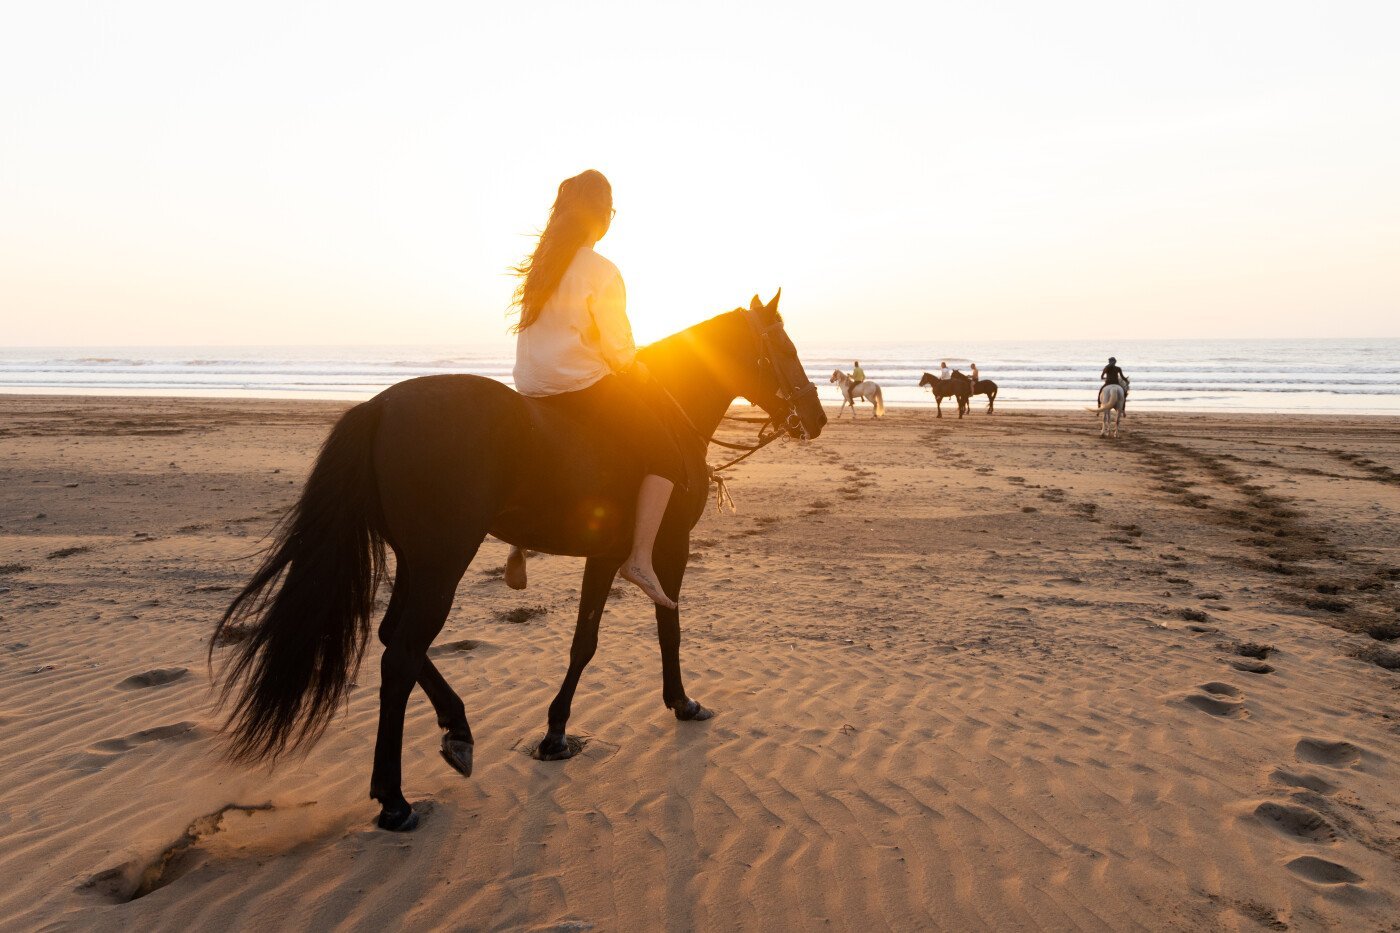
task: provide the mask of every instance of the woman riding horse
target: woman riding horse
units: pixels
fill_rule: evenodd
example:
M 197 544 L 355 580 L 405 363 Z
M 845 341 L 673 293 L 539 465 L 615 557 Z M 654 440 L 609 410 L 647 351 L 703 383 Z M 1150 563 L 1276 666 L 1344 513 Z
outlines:
M 755 296 L 750 305 L 696 325 L 637 352 L 688 432 L 678 447 L 681 470 L 654 433 L 647 447 L 619 440 L 622 430 L 655 431 L 655 424 L 617 392 L 607 400 L 625 414 L 598 414 L 587 389 L 567 395 L 525 397 L 497 381 L 474 375 L 442 375 L 405 380 L 347 411 L 330 431 L 298 501 L 284 518 L 263 562 L 220 619 L 210 646 L 235 640 L 221 694 L 234 702 L 226 724 L 231 758 L 262 762 L 317 740 L 346 701 L 367 645 L 378 585 L 389 569 L 386 547 L 394 551 L 394 586 L 378 632 L 381 643 L 378 726 L 369 793 L 381 805 L 378 826 L 398 832 L 414 828 L 419 817 L 402 793 L 402 744 L 406 704 L 416 683 L 437 712 L 443 760 L 465 777 L 472 773 L 474 742 L 464 704 L 426 653 L 451 611 L 458 584 L 488 534 L 521 548 L 587 558 L 567 673 L 550 708 L 538 758 L 564 759 L 577 750 L 565 733 L 578 680 L 595 652 L 604 607 L 618 571 L 635 562 L 635 577 L 650 569 L 663 597 L 655 607 L 662 662 L 662 702 L 681 721 L 700 721 L 713 714 L 685 692 L 680 663 L 680 616 L 676 607 L 690 551 L 689 534 L 707 506 L 705 448 L 732 401 L 741 395 L 767 411 L 776 432 L 803 439 L 819 436 L 827 417 L 777 312 L 778 296 L 765 305 Z M 550 298 L 578 282 L 584 307 L 620 313 L 620 304 L 597 300 L 615 286 L 611 268 L 578 242 L 564 253 L 572 260 L 584 255 L 576 281 L 567 266 L 552 291 L 536 303 L 543 316 Z M 625 385 L 592 335 L 546 325 L 535 334 L 576 341 L 566 359 L 596 364 L 599 358 L 583 352 L 585 338 L 608 366 L 598 379 Z M 590 234 L 605 230 L 610 215 L 595 180 L 582 183 Z M 653 548 L 636 546 L 661 493 L 667 492 Z M 615 362 L 626 357 L 615 342 L 608 352 Z M 537 250 L 531 268 L 551 265 Z
M 663 593 L 652 566 L 656 535 L 674 486 L 683 481 L 682 459 L 673 436 L 643 396 L 653 392 L 645 365 L 639 362 L 625 308 L 625 287 L 617 267 L 592 249 L 608 232 L 614 212 L 610 182 L 594 169 L 562 181 L 546 227 L 532 255 L 516 269 L 522 277 L 515 296 L 520 311 L 514 379 L 517 391 L 528 397 L 551 397 L 554 404 L 596 423 L 613 435 L 614 442 L 630 447 L 647 466 L 638 493 L 632 551 L 619 573 L 658 604 L 673 609 L 675 604 Z M 525 553 L 513 547 L 507 565 L 513 588 L 524 588 Z

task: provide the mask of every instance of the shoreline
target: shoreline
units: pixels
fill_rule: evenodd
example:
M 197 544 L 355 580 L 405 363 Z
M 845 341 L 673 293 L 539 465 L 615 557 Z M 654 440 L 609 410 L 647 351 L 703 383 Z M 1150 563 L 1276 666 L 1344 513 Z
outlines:
M 349 406 L 369 399 L 378 393 L 319 393 L 250 394 L 240 391 L 201 390 L 179 395 L 163 389 L 139 390 L 117 389 L 107 392 L 85 388 L 68 391 L 48 387 L 41 392 L 0 386 L 0 404 L 9 399 L 33 399 L 153 402 L 164 400 L 194 402 L 317 404 Z M 1239 410 L 1208 408 L 1146 407 L 1152 403 L 1129 398 L 1132 408 L 1125 425 L 1150 418 L 1189 416 L 1230 418 L 1375 419 L 1390 420 L 1400 424 L 1400 413 L 1344 410 Z M 998 408 L 990 417 L 1017 415 L 1091 413 L 1084 410 L 1090 403 L 1028 403 L 998 398 Z M 885 400 L 888 409 L 913 412 L 936 411 L 935 402 L 915 403 L 899 400 Z M 977 396 L 971 401 L 972 409 L 967 418 L 986 416 L 986 396 Z M 950 398 L 944 400 L 945 419 L 957 420 L 956 401 Z M 870 419 L 870 406 L 862 402 L 857 414 L 860 420 Z M 839 401 L 822 396 L 829 415 L 833 415 Z M 739 400 L 734 406 L 747 409 L 747 404 Z

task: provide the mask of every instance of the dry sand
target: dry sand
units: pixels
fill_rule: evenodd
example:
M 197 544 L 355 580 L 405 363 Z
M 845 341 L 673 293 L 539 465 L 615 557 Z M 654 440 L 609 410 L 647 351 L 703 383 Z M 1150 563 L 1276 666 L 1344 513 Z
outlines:
M 1400 867 L 1400 679 L 1393 640 L 1400 618 L 1400 432 L 1394 419 L 1133 415 L 1120 441 L 1101 441 L 1088 413 L 974 413 L 963 421 L 905 409 L 880 422 L 834 423 L 817 443 L 777 445 L 734 471 L 738 515 L 708 514 L 696 530 L 683 607 L 687 688 L 720 714 L 708 724 L 678 724 L 661 705 L 658 649 L 647 603 L 623 588 L 609 605 L 599 653 L 582 682 L 571 727 L 589 743 L 572 762 L 539 764 L 518 749 L 542 734 L 546 707 L 564 672 L 582 561 L 557 556 L 533 560 L 531 588 L 517 595 L 499 581 L 505 546 L 490 541 L 466 576 L 435 656 L 466 701 L 477 739 L 475 776 L 464 780 L 438 759 L 435 719 L 421 694 L 409 704 L 405 789 L 427 812 L 414 835 L 378 833 L 366 793 L 376 710 L 376 665 L 367 663 L 346 713 L 312 752 L 269 773 L 222 764 L 204 660 L 207 635 L 279 511 L 291 501 L 338 406 L 330 403 L 0 397 L 0 843 L 0 926 L 21 929 L 813 929 L 1397 929 Z M 546 612 L 520 624 L 507 610 L 539 606 Z

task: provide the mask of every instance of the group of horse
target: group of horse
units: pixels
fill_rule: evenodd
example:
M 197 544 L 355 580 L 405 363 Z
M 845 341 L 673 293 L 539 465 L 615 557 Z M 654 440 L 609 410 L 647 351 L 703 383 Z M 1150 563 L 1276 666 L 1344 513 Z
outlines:
M 941 403 L 945 398 L 954 397 L 958 404 L 958 414 L 960 419 L 970 411 L 970 399 L 978 394 L 988 396 L 987 412 L 993 412 L 998 388 L 993 380 L 980 379 L 974 382 L 970 377 L 955 369 L 947 380 L 929 372 L 923 374 L 918 386 L 931 388 L 936 403 L 937 417 L 941 418 Z M 885 412 L 882 389 L 876 382 L 867 379 L 855 384 L 851 376 L 837 368 L 831 375 L 828 383 L 840 386 L 843 396 L 843 404 L 838 412 L 837 419 L 850 406 L 852 418 L 855 419 L 855 400 L 860 399 L 871 403 L 873 407 L 872 418 L 882 417 Z

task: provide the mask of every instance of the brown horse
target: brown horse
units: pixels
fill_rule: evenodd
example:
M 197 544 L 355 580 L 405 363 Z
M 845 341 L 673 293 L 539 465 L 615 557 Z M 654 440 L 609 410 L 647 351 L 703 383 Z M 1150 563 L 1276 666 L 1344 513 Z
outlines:
M 969 399 L 972 393 L 971 379 L 956 369 L 948 380 L 942 380 L 932 373 L 924 372 L 919 384 L 920 387 L 930 387 L 934 394 L 939 418 L 941 418 L 941 400 L 954 395 L 958 403 L 958 412 L 960 420 L 970 409 Z
M 385 647 L 380 661 L 379 720 L 369 795 L 380 803 L 379 827 L 400 831 L 412 829 L 419 818 L 401 792 L 401 750 L 406 703 L 416 682 L 433 703 L 443 734 L 441 753 L 451 768 L 470 776 L 474 743 L 464 705 L 426 654 L 450 612 L 459 581 L 488 533 L 520 548 L 587 558 L 568 670 L 548 715 L 539 757 L 555 759 L 571 754 L 565 731 L 577 682 L 596 649 L 600 619 L 615 575 L 630 549 L 636 493 L 644 469 L 636 456 L 561 413 L 548 399 L 525 398 L 499 382 L 470 374 L 411 378 L 350 409 L 331 430 L 297 504 L 289 511 L 264 562 L 218 623 L 216 638 L 241 621 L 244 638 L 235 648 L 223 689 L 225 699 L 236 695 L 228 722 L 234 759 L 267 760 L 318 739 L 344 701 L 366 648 L 377 586 L 387 571 L 386 545 L 395 553 L 395 586 L 377 634 Z M 793 437 L 816 438 L 827 419 L 777 311 L 778 296 L 765 306 L 755 295 L 750 307 L 720 315 L 645 348 L 638 355 L 673 402 L 691 482 L 673 493 L 655 545 L 655 570 L 668 597 L 678 599 L 690 549 L 689 536 L 708 500 L 707 444 L 734 398 L 742 396 L 763 407 L 775 427 Z M 662 700 L 680 721 L 708 720 L 712 713 L 686 694 L 681 678 L 679 609 L 656 608 L 662 663 Z
M 990 413 L 994 412 L 994 405 L 998 390 L 997 384 L 991 380 L 985 380 L 979 379 L 972 385 L 971 396 L 982 395 L 987 395 L 989 399 L 986 411 Z

